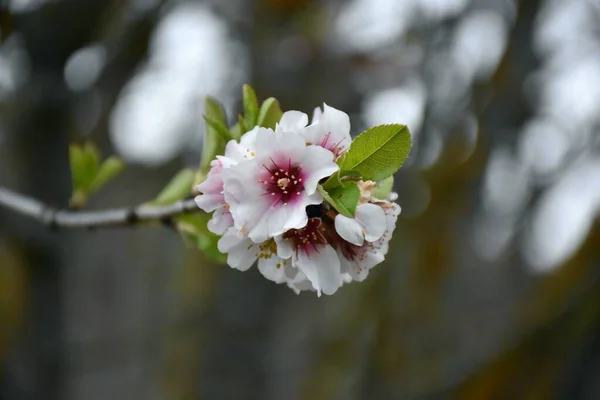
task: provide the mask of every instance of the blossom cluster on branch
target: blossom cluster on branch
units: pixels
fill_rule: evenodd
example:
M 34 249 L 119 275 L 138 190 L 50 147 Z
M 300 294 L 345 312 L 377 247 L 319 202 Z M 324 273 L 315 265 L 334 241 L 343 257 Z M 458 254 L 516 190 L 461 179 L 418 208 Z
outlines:
M 207 229 L 220 236 L 218 250 L 226 254 L 228 266 L 245 272 L 257 261 L 258 269 L 264 277 L 277 283 L 284 283 L 297 293 L 307 290 L 332 295 L 345 283 L 365 280 L 371 268 L 384 261 L 401 207 L 392 201 L 397 196 L 389 190 L 378 198 L 374 191 L 380 184 L 368 178 L 386 175 L 390 176 L 402 163 L 382 161 L 380 159 L 400 159 L 394 140 L 405 127 L 401 126 L 368 134 L 355 148 L 350 135 L 350 119 L 346 113 L 324 104 L 323 110 L 317 108 L 310 123 L 307 115 L 298 111 L 285 111 L 273 129 L 256 126 L 236 139 L 229 140 L 222 155 L 213 160 L 205 180 L 195 187 L 200 194 L 195 198 L 198 207 L 212 215 Z
M 90 197 L 125 170 L 125 162 L 114 156 L 103 159 L 99 150 L 93 143 L 71 144 L 69 154 L 73 187 L 69 210 L 60 210 L 0 186 L 0 206 L 36 219 L 53 228 L 89 228 L 139 225 L 159 222 L 179 232 L 187 244 L 198 248 L 208 257 L 242 271 L 248 270 L 256 261 L 259 270 L 268 280 L 286 284 L 297 293 L 305 290 L 332 295 L 345 283 L 365 280 L 371 268 L 384 261 L 400 210 L 393 188 L 393 175 L 401 168 L 411 149 L 411 136 L 406 125 L 390 124 L 371 127 L 354 138 L 350 136 L 350 119 L 346 113 L 324 104 L 323 109 L 317 108 L 310 123 L 307 115 L 298 111 L 282 112 L 278 101 L 271 97 L 259 104 L 254 90 L 248 84 L 242 87 L 243 112 L 230 127 L 225 110 L 217 100 L 207 96 L 205 103 L 206 132 L 199 168 L 185 168 L 175 175 L 154 199 L 138 206 L 106 210 L 80 211 Z

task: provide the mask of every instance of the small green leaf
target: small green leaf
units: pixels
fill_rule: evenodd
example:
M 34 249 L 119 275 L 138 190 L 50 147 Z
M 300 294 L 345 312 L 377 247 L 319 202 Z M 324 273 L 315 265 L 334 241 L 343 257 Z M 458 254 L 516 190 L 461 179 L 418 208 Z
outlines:
M 72 179 L 72 184 L 74 189 L 83 187 L 85 183 L 86 178 L 85 163 L 85 158 L 82 147 L 74 144 L 69 145 L 69 156 Z
M 207 96 L 205 100 L 205 112 L 204 114 L 214 120 L 218 121 L 224 125 L 227 125 L 227 121 L 226 114 L 222 105 L 219 101 L 209 96 Z
M 340 187 L 343 185 L 343 181 L 341 179 L 340 172 L 338 169 L 338 171 L 329 177 L 322 185 L 325 190 L 330 190 L 335 188 L 336 187 Z
M 227 263 L 227 255 L 222 253 L 218 249 L 217 244 L 220 238 L 220 237 L 214 234 L 209 232 L 208 234 L 198 235 L 197 238 L 197 245 L 200 250 L 206 255 L 214 261 L 223 264 Z
M 156 199 L 150 203 L 158 206 L 171 204 L 184 198 L 190 195 L 195 178 L 195 172 L 190 169 L 183 169 L 177 174 L 171 180 L 162 190 L 156 198 Z
M 241 114 L 239 115 L 238 116 L 238 120 L 237 125 L 239 126 L 240 132 L 241 132 L 240 137 L 245 133 L 247 132 L 252 128 L 248 129 L 245 123 L 244 118 Z M 237 138 L 238 140 L 239 138 L 239 137 Z
M 72 144 L 69 148 L 69 157 L 72 179 L 72 194 L 70 204 L 71 208 L 81 208 L 85 203 L 90 193 L 90 187 L 93 181 L 96 177 L 98 173 L 100 160 L 100 153 L 96 146 L 91 143 L 87 143 L 82 146 Z
M 390 175 L 389 177 L 377 183 L 377 186 L 371 190 L 371 195 L 377 199 L 384 200 L 388 198 L 393 189 L 394 179 L 393 175 Z
M 205 115 L 204 114 L 204 118 L 207 124 L 207 132 L 209 127 L 215 130 L 218 135 L 225 143 L 229 140 L 232 139 L 227 125 L 222 124 L 222 122 Z
M 395 173 L 402 165 L 410 152 L 411 146 L 411 137 L 408 129 L 405 125 L 395 124 L 389 125 L 381 125 L 370 128 L 355 138 L 347 152 L 337 161 L 342 171 L 351 170 L 357 171 L 365 180 L 380 181 Z
M 244 84 L 242 89 L 243 95 L 244 119 L 244 123 L 246 130 L 250 130 L 256 126 L 258 121 L 259 113 L 258 102 L 256 94 L 253 88 L 249 84 Z
M 243 125 L 238 122 L 230 128 L 230 133 L 232 138 L 236 140 L 239 140 L 244 132 L 242 127 Z
M 192 238 L 193 243 L 210 258 L 219 263 L 226 263 L 226 255 L 219 252 L 217 245 L 220 236 L 208 231 L 207 225 L 210 215 L 201 213 L 197 214 L 187 214 L 181 215 L 175 218 L 178 230 L 183 234 Z
M 84 186 L 88 188 L 92 181 L 96 176 L 99 170 L 101 155 L 99 150 L 92 142 L 87 142 L 83 147 L 85 171 L 85 177 L 86 181 Z
M 341 186 L 340 186 L 328 191 L 319 185 L 318 190 L 325 200 L 328 203 L 332 206 L 341 214 L 350 218 L 354 217 L 360 196 L 360 190 L 356 183 L 348 182 Z
M 276 124 L 281 120 L 282 113 L 283 114 L 278 101 L 274 98 L 270 97 L 263 102 L 260 109 L 258 117 L 257 125 L 267 128 L 275 129 Z
M 207 122 L 205 137 L 200 168 L 200 175 L 205 176 L 210 169 L 210 162 L 219 154 L 223 153 L 227 141 L 230 136 L 227 127 L 226 114 L 221 104 L 216 100 L 208 96 L 205 100 L 205 118 L 208 118 L 212 123 Z M 223 127 L 228 131 L 224 138 L 224 136 L 222 131 Z M 216 129 L 213 125 L 217 125 Z
M 327 179 L 322 186 L 327 190 L 331 190 L 337 187 L 343 186 L 347 181 L 356 181 L 362 178 L 360 174 L 356 171 L 351 170 L 345 171 L 338 170 L 337 172 L 332 175 Z
M 90 194 L 98 190 L 108 182 L 113 179 L 121 173 L 125 168 L 125 163 L 119 157 L 111 156 L 104 161 L 101 165 L 96 176 L 92 181 L 89 188 L 89 192 Z

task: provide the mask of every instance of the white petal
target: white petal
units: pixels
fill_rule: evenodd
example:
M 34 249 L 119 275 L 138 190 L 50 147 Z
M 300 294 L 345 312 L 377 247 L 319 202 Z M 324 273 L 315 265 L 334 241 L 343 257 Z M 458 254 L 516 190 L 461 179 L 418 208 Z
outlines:
M 366 252 L 364 260 L 359 263 L 354 263 L 353 267 L 350 271 L 350 274 L 354 280 L 359 282 L 364 281 L 367 277 L 371 268 L 384 261 L 384 255 L 379 252 L 375 251 L 369 251 L 371 252 Z
M 222 238 L 218 242 L 218 248 L 221 253 L 228 253 L 227 262 L 230 267 L 243 271 L 248 270 L 256 260 L 258 256 L 258 246 L 250 241 L 248 238 L 241 238 L 239 237 L 235 228 L 230 228 Z
M 384 255 L 381 251 L 366 250 L 366 248 L 360 259 L 352 260 L 348 260 L 340 253 L 338 253 L 341 265 L 341 270 L 343 274 L 349 274 L 354 281 L 364 281 L 367 277 L 371 268 L 384 261 Z
M 317 251 L 307 254 L 303 251 L 299 251 L 295 263 L 296 267 L 300 269 L 306 276 L 316 290 L 319 296 L 323 293 L 330 295 L 336 292 L 341 285 L 340 274 L 340 262 L 336 252 L 330 245 L 317 246 Z
M 314 124 L 318 122 L 321 117 L 323 112 L 322 111 L 320 107 L 316 107 L 313 112 L 312 118 L 311 122 Z
M 218 193 L 219 194 L 202 194 L 195 197 L 195 201 L 199 208 L 206 212 L 211 212 L 222 206 L 224 199 L 222 194 Z
M 316 192 L 318 182 L 322 179 L 330 176 L 338 170 L 339 166 L 333 161 L 334 157 L 332 152 L 322 147 L 311 145 L 312 146 L 307 146 L 302 161 L 305 178 L 304 186 L 306 193 L 310 195 Z
M 292 132 L 296 133 L 306 127 L 308 123 L 308 116 L 301 112 L 293 110 L 283 113 L 280 122 L 279 120 L 278 126 L 285 132 Z
M 304 199 L 300 200 L 296 203 L 285 206 L 279 205 L 273 208 L 268 208 L 262 213 L 257 215 L 257 219 L 253 220 L 252 228 L 249 230 L 248 235 L 254 242 L 259 243 L 268 239 L 267 238 L 279 235 L 290 229 L 300 229 L 307 225 L 308 219 L 305 209 L 308 204 L 306 203 L 307 196 L 303 195 Z
M 349 242 L 357 246 L 362 246 L 364 242 L 363 230 L 361 225 L 354 219 L 338 214 L 335 218 L 335 228 L 340 237 Z
M 223 177 L 224 183 L 223 190 L 225 202 L 230 205 L 230 211 L 237 229 L 246 229 L 254 223 L 257 217 L 264 214 L 270 206 L 269 199 L 262 195 L 260 186 L 256 184 L 251 184 L 256 182 L 255 171 L 257 167 L 254 160 L 244 161 L 231 168 L 223 169 Z
M 318 113 L 315 109 L 315 115 L 319 115 L 315 120 L 313 116 L 313 123 L 305 129 L 303 133 L 307 142 L 317 145 L 321 145 L 331 150 L 335 148 L 339 150 L 346 150 L 350 145 L 352 140 L 350 134 L 350 121 L 349 117 L 346 113 L 324 104 L 324 111 Z
M 233 219 L 231 215 L 228 210 L 224 207 L 220 207 L 215 210 L 212 217 L 209 221 L 207 225 L 209 231 L 218 235 L 223 235 L 226 231 L 228 229 L 233 226 Z
M 276 283 L 283 283 L 287 281 L 287 275 L 286 277 L 285 267 L 283 263 L 285 261 L 280 258 L 276 256 L 272 256 L 272 257 L 264 259 L 264 258 L 259 259 L 258 264 L 258 268 L 264 277 Z M 290 260 L 285 263 L 289 264 Z
M 293 254 L 294 250 L 293 245 L 289 240 L 281 238 L 283 237 L 281 236 L 275 236 L 275 241 L 277 245 L 277 255 L 281 258 L 285 259 L 289 259 Z
M 239 162 L 244 160 L 245 148 L 241 144 L 234 140 L 230 140 L 227 144 L 225 150 L 225 158 Z
M 363 228 L 364 238 L 369 242 L 373 242 L 379 239 L 383 235 L 387 228 L 385 211 L 380 206 L 367 203 L 357 206 L 356 210 L 355 219 Z
M 237 164 L 237 163 L 242 160 L 236 160 L 230 157 L 224 156 L 217 156 L 217 161 L 218 159 L 219 165 L 223 168 L 229 168 L 232 166 Z M 237 143 L 233 140 L 232 139 L 229 143 L 236 144 L 237 146 Z
M 323 113 L 318 122 L 327 125 L 329 132 L 336 133 L 336 137 L 345 138 L 349 139 L 347 145 L 349 146 L 351 140 L 350 135 L 350 128 L 351 128 L 349 116 L 344 112 L 339 110 L 324 103 L 324 107 Z
M 301 271 L 296 268 L 291 268 L 287 271 L 296 271 L 296 276 L 288 280 L 287 283 L 288 287 L 293 290 L 297 295 L 302 291 L 315 291 L 315 290 L 311 282 L 307 279 L 305 274 Z

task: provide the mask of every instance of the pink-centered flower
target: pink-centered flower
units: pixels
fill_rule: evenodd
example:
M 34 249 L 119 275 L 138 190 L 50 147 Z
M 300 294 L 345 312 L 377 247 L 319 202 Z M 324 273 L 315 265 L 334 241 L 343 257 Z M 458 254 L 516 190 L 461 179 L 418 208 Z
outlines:
M 310 218 L 305 227 L 298 229 L 292 229 L 277 238 L 277 247 L 278 255 L 283 259 L 291 258 L 293 267 L 298 268 L 305 276 L 319 296 L 323 293 L 330 295 L 336 292 L 343 282 L 340 269 L 340 260 L 336 252 L 329 243 L 327 237 L 327 228 L 320 218 Z M 306 282 L 295 282 L 297 290 L 306 289 Z M 303 288 L 298 286 L 304 284 Z
M 330 106 L 324 103 L 322 113 L 319 107 L 314 111 L 312 124 L 307 127 L 303 132 L 306 142 L 318 145 L 327 149 L 334 153 L 336 159 L 342 155 L 349 147 L 352 140 L 350 134 L 351 126 L 349 116 L 345 113 Z
M 252 159 L 256 154 L 256 137 L 258 132 L 269 129 L 258 127 L 244 134 L 239 143 L 233 139 L 227 143 L 224 156 L 219 156 L 211 162 L 211 168 L 205 180 L 195 188 L 202 194 L 196 196 L 195 200 L 200 209 L 206 212 L 214 212 L 213 216 L 208 224 L 208 229 L 212 232 L 220 235 L 224 234 L 229 227 L 233 226 L 233 219 L 229 211 L 229 207 L 224 198 L 223 187 L 223 170 L 235 165 L 241 161 Z
M 308 116 L 302 112 L 296 111 L 289 111 L 284 113 L 276 128 L 276 132 L 283 134 L 292 133 L 301 135 L 305 140 L 307 144 L 311 144 L 325 148 L 333 153 L 335 159 L 339 158 L 349 147 L 352 140 L 350 134 L 350 120 L 347 114 L 324 103 L 322 112 L 320 108 L 315 109 L 313 116 L 312 124 L 308 125 Z
M 260 130 L 256 137 L 256 156 L 251 160 L 243 161 L 222 171 L 224 184 L 223 188 L 224 198 L 233 217 L 235 227 L 248 236 L 254 243 L 261 243 L 272 237 L 278 236 L 291 229 L 299 229 L 305 226 L 308 220 L 306 206 L 322 203 L 323 198 L 317 191 L 318 181 L 335 173 L 339 167 L 333 160 L 333 153 L 321 147 L 307 146 L 302 136 L 291 134 L 287 135 L 277 134 L 270 130 Z
M 395 228 L 396 222 L 401 210 L 398 204 L 385 201 L 382 201 L 372 205 L 381 208 L 385 216 L 384 225 L 384 231 L 380 237 L 373 241 L 368 241 L 365 234 L 365 239 L 361 245 L 356 244 L 346 240 L 342 236 L 336 223 L 336 231 L 332 234 L 331 239 L 337 251 L 341 265 L 341 270 L 343 274 L 348 274 L 356 281 L 363 281 L 368 276 L 370 269 L 383 261 L 388 251 L 389 243 Z M 346 228 L 341 229 L 342 233 Z M 347 236 L 345 232 L 343 235 Z

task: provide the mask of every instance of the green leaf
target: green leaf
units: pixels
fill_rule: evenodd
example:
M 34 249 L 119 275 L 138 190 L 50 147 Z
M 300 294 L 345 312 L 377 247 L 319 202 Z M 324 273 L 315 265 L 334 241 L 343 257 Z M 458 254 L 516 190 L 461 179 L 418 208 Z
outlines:
M 69 146 L 69 156 L 73 188 L 80 188 L 84 186 L 86 180 L 85 161 L 85 156 L 82 147 L 73 144 Z
M 207 225 L 210 215 L 201 213 L 202 214 L 187 214 L 181 215 L 175 218 L 178 230 L 183 234 L 192 238 L 195 245 L 201 250 L 210 258 L 219 263 L 226 263 L 226 255 L 219 252 L 217 245 L 220 236 L 208 231 Z
M 242 89 L 243 95 L 244 119 L 244 123 L 246 130 L 250 130 L 256 126 L 258 121 L 259 113 L 258 102 L 256 94 L 253 88 L 249 84 L 244 84 Z
M 328 191 L 324 189 L 321 185 L 318 186 L 318 190 L 325 200 L 328 203 L 332 206 L 341 214 L 350 218 L 354 217 L 360 196 L 360 190 L 356 183 L 348 182 L 343 185 Z
M 92 142 L 87 142 L 83 148 L 85 171 L 85 182 L 84 186 L 88 188 L 92 181 L 96 176 L 99 170 L 101 155 L 99 150 Z
M 283 113 L 280 107 L 280 105 L 276 98 L 270 97 L 263 102 L 260 109 L 258 117 L 257 125 L 267 128 L 275 129 L 276 124 L 280 121 Z
M 388 198 L 393 189 L 394 179 L 393 174 L 385 179 L 377 183 L 377 186 L 371 190 L 371 195 L 377 199 L 384 200 Z
M 217 244 L 220 238 L 220 237 L 214 234 L 209 232 L 208 234 L 198 235 L 197 238 L 197 245 L 200 250 L 206 255 L 214 261 L 223 264 L 227 263 L 227 255 L 222 253 L 218 249 Z
M 228 127 L 220 121 L 217 120 L 205 115 L 204 118 L 207 124 L 207 132 L 208 128 L 212 128 L 217 134 L 225 143 L 229 140 L 232 139 Z
M 343 186 L 347 181 L 355 181 L 359 180 L 363 177 L 356 171 L 351 170 L 345 171 L 338 170 L 337 172 L 332 175 L 327 179 L 322 186 L 327 190 L 331 190 L 337 187 Z
M 108 182 L 113 179 L 121 173 L 125 168 L 125 163 L 119 157 L 111 156 L 104 161 L 101 165 L 95 177 L 90 184 L 89 191 L 90 194 L 98 190 Z
M 227 126 L 226 115 L 222 105 L 216 100 L 208 96 L 205 100 L 205 119 L 207 123 L 205 136 L 200 167 L 200 175 L 205 176 L 210 169 L 210 163 L 218 154 L 222 154 L 224 150 L 227 141 L 230 136 Z M 222 129 L 224 129 L 228 132 L 225 135 Z
M 69 157 L 72 179 L 72 194 L 70 204 L 71 208 L 79 208 L 83 206 L 87 200 L 92 182 L 96 177 L 99 171 L 100 153 L 97 147 L 91 143 L 87 143 L 81 146 L 75 144 L 69 145 Z
M 159 206 L 164 205 L 168 205 L 180 200 L 190 195 L 195 178 L 195 174 L 193 170 L 189 169 L 183 169 L 177 174 L 171 180 L 162 190 L 156 198 L 151 204 Z
M 244 132 L 243 129 L 243 124 L 241 124 L 238 122 L 230 128 L 230 133 L 233 139 L 238 140 L 239 140 Z
M 395 173 L 402 165 L 410 152 L 411 146 L 411 136 L 408 129 L 405 125 L 395 124 L 389 125 L 381 125 L 370 128 L 355 138 L 347 152 L 338 161 L 341 171 L 352 170 L 359 172 L 364 180 L 380 181 Z
M 239 127 L 241 133 L 240 136 L 241 137 L 244 133 L 248 132 L 251 128 L 249 130 L 247 127 L 244 120 L 244 118 L 241 114 L 239 115 L 238 116 L 238 120 L 237 124 Z M 239 137 L 237 138 L 238 140 L 239 138 Z

